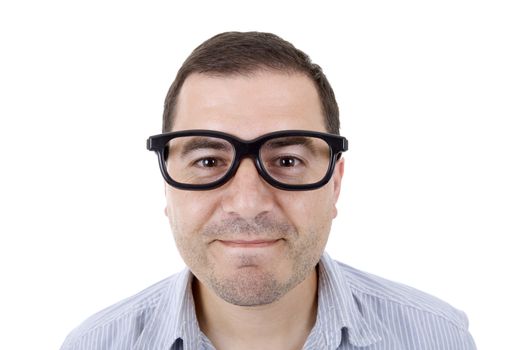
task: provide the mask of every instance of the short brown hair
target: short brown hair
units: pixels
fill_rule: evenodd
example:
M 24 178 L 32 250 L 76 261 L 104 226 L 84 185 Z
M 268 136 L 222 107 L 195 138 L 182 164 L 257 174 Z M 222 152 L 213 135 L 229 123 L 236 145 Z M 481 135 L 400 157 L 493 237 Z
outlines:
M 205 41 L 194 50 L 182 65 L 166 96 L 164 107 L 162 132 L 168 132 L 172 130 L 177 97 L 184 82 L 191 73 L 200 73 L 214 75 L 247 74 L 258 70 L 265 69 L 297 73 L 302 73 L 311 78 L 315 85 L 321 102 L 327 131 L 333 134 L 339 134 L 339 109 L 332 89 L 320 66 L 311 62 L 310 58 L 303 52 L 297 49 L 290 43 L 271 33 L 253 32 L 226 32 L 217 35 Z

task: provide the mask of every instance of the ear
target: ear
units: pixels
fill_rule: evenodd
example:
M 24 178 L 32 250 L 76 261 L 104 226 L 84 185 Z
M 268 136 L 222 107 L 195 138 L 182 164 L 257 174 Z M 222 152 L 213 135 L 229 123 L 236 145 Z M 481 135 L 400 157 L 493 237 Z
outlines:
M 344 174 L 344 158 L 341 158 L 336 164 L 334 171 L 333 178 L 333 217 L 334 219 L 337 215 L 337 211 L 336 204 L 340 195 L 342 178 Z

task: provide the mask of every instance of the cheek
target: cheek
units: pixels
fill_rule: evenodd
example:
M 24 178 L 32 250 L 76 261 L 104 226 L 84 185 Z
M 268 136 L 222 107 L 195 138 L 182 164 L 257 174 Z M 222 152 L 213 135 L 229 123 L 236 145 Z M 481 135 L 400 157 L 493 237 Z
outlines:
M 215 207 L 213 197 L 209 193 L 202 191 L 181 191 L 173 189 L 169 189 L 166 193 L 166 198 L 167 202 L 166 211 L 174 236 L 187 236 L 199 231 L 199 230 L 209 219 L 213 214 Z
M 280 206 L 285 214 L 294 224 L 300 231 L 306 231 L 315 230 L 318 234 L 322 234 L 330 229 L 333 216 L 333 209 L 334 207 L 333 196 L 324 188 L 318 190 L 301 192 L 285 192 L 280 201 Z
M 167 190 L 166 195 L 167 205 L 166 209 L 176 246 L 182 258 L 187 266 L 191 267 L 194 273 L 200 274 L 200 271 L 209 266 L 208 260 L 206 254 L 206 245 L 199 235 L 204 225 L 208 223 L 214 211 L 213 201 L 209 193 L 198 191 L 189 191 Z

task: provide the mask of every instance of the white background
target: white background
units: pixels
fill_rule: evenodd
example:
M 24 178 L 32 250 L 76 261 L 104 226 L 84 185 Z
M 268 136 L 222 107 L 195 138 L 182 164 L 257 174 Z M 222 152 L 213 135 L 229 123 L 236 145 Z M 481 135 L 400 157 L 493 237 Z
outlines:
M 181 264 L 164 213 L 163 185 L 154 155 L 146 150 L 146 137 L 160 132 L 163 98 L 181 63 L 194 47 L 216 33 L 231 30 L 273 31 L 308 53 L 324 69 L 335 90 L 341 108 L 342 132 L 350 141 L 343 192 L 328 249 L 332 256 L 356 267 L 410 285 L 440 297 L 468 313 L 472 333 L 480 349 L 524 349 L 523 330 L 524 301 L 525 171 L 525 50 L 525 14 L 522 1 L 401 1 L 297 2 L 159 1 L 3 1 L 0 6 L 0 271 L 0 349 L 58 349 L 67 333 L 89 315 L 181 269 Z

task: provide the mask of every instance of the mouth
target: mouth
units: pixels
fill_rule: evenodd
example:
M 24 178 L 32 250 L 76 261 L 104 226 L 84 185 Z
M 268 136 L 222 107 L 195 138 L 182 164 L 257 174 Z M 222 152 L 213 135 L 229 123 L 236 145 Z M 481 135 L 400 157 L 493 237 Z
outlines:
M 228 247 L 235 248 L 262 248 L 271 246 L 279 242 L 282 239 L 275 239 L 273 240 L 218 240 L 218 242 Z

